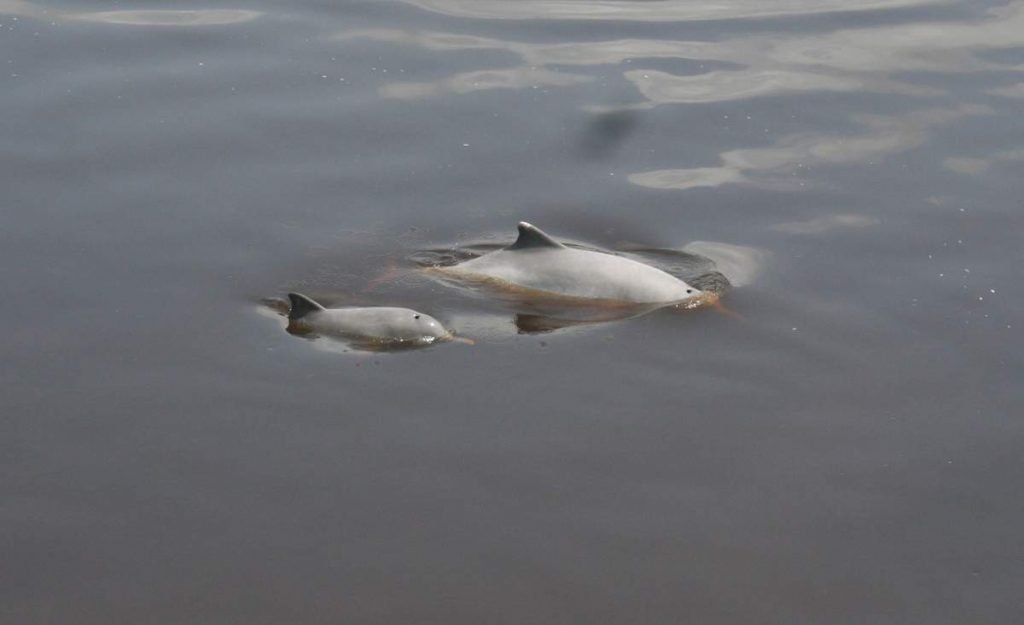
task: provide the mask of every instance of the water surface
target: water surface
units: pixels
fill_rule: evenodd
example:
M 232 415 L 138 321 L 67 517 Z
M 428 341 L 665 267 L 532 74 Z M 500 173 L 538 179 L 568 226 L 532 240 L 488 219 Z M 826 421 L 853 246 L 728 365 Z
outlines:
M 1024 618 L 1022 329 L 1020 168 L 1024 162 L 1024 2 L 881 0 L 866 2 L 477 0 L 179 4 L 0 1 L 0 266 L 9 297 L 3 309 L 0 441 L 0 621 L 7 623 L 850 623 L 1005 624 Z M 723 300 L 742 320 L 708 311 L 677 315 L 661 311 L 626 321 L 533 335 L 517 333 L 512 317 L 488 302 L 413 276 L 372 282 L 423 251 L 509 241 L 524 218 L 566 239 L 608 249 L 675 248 L 700 240 L 747 246 L 764 252 L 760 274 Z M 420 308 L 479 341 L 390 355 L 324 350 L 288 334 L 257 302 L 296 289 L 339 302 Z

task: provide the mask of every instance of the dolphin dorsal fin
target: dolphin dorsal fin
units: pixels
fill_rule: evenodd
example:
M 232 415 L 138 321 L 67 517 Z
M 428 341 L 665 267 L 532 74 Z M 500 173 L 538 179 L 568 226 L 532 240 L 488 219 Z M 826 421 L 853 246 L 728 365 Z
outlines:
M 538 249 L 544 248 L 557 249 L 563 249 L 566 247 L 554 239 L 535 226 L 526 222 L 519 222 L 518 227 L 518 237 L 516 242 L 504 249 L 511 250 Z
M 288 294 L 291 305 L 288 316 L 288 320 L 297 320 L 302 318 L 312 312 L 326 310 L 323 306 L 307 296 L 293 292 Z

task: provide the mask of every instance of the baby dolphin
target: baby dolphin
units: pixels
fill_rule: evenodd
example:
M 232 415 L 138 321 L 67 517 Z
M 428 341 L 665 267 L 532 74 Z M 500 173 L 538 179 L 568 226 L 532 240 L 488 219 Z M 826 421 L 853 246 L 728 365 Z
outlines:
M 716 300 L 713 294 L 704 292 L 657 268 L 628 258 L 607 253 L 567 247 L 528 222 L 519 222 L 518 239 L 512 244 L 499 250 L 453 266 L 436 268 L 442 275 L 471 283 L 478 283 L 526 300 L 575 305 L 622 307 L 648 306 L 652 308 L 674 305 L 690 308 Z
M 307 296 L 297 293 L 288 293 L 291 306 L 288 313 L 289 331 L 298 334 L 312 333 L 346 339 L 366 344 L 405 346 L 425 346 L 440 340 L 449 340 L 454 337 L 442 324 L 432 317 L 408 308 L 388 307 L 361 307 L 327 308 Z

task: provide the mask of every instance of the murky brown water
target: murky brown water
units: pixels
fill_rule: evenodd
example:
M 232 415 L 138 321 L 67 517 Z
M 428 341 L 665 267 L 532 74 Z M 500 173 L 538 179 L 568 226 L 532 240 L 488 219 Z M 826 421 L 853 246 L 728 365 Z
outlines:
M 717 1 L 395 0 L 216 4 L 0 1 L 0 271 L 7 289 L 0 375 L 0 623 L 779 623 L 1000 624 L 1024 619 L 1024 428 L 1021 168 L 1024 164 L 1024 2 L 739 0 Z M 523 335 L 506 307 L 413 274 L 375 282 L 427 252 L 510 240 L 522 218 L 566 239 L 613 250 L 681 249 L 696 240 L 758 249 L 759 269 L 722 301 L 739 316 L 661 311 L 625 321 Z M 294 337 L 258 301 L 300 290 L 333 303 L 388 304 L 422 309 L 478 341 L 393 354 L 356 354 Z

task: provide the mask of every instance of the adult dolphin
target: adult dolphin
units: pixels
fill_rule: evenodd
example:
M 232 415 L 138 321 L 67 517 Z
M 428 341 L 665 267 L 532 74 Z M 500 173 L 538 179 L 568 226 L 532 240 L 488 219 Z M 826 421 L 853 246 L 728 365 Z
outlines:
M 658 308 L 668 306 L 691 308 L 717 301 L 717 295 L 696 288 L 660 269 L 628 258 L 607 253 L 569 247 L 557 241 L 532 224 L 521 221 L 518 225 L 518 238 L 513 244 L 494 252 L 451 266 L 433 268 L 439 275 L 461 282 L 482 286 L 513 297 L 518 300 L 572 306 L 619 308 Z

